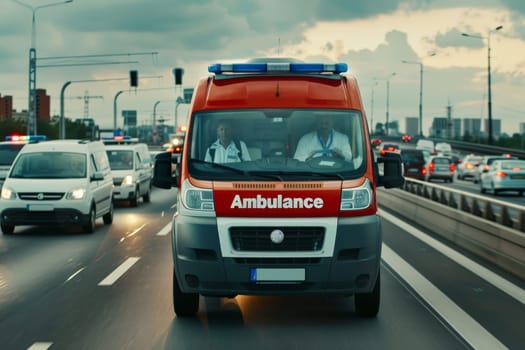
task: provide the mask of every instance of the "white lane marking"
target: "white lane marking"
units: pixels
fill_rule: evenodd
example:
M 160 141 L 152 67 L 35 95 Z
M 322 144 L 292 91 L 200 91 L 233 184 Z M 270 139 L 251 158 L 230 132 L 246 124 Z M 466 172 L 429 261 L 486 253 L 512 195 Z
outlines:
M 525 304 L 525 290 L 503 278 L 495 273 L 455 251 L 444 244 L 425 234 L 421 231 L 409 225 L 390 214 L 383 211 L 381 211 L 379 215 L 412 235 L 430 246 L 465 268 L 469 270 L 497 288 L 523 304 Z
M 158 236 L 164 236 L 170 233 L 172 228 L 172 223 L 170 222 L 157 233 Z
M 82 272 L 85 268 L 86 267 L 83 267 L 74 273 L 68 278 L 67 279 L 65 282 L 66 283 L 70 281 L 72 279 L 77 275 Z
M 161 213 L 161 217 L 164 217 L 165 213 L 163 210 Z
M 136 234 L 146 226 L 146 224 L 144 224 L 142 225 L 130 233 L 120 239 L 120 242 L 123 242 L 124 240 L 129 238 L 135 235 Z
M 46 350 L 54 343 L 50 342 L 37 342 L 33 344 L 26 350 Z
M 507 347 L 503 344 L 443 293 L 422 275 L 387 246 L 383 243 L 382 248 L 382 259 L 386 263 L 405 281 L 409 284 L 420 297 L 438 314 L 469 344 L 475 349 L 507 349 Z
M 98 284 L 100 286 L 110 286 L 114 284 L 121 276 L 137 262 L 140 258 L 136 257 L 130 257 Z

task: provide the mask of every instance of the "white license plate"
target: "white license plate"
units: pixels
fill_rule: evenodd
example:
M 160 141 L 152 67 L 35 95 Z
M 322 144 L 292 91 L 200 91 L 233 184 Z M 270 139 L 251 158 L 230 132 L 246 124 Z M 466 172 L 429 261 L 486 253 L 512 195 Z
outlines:
M 267 268 L 252 268 L 250 271 L 250 280 L 253 282 L 265 281 L 266 282 L 296 282 L 305 280 L 305 268 L 283 268 L 279 269 Z
M 47 204 L 31 204 L 26 206 L 29 211 L 53 211 L 54 209 L 53 205 Z

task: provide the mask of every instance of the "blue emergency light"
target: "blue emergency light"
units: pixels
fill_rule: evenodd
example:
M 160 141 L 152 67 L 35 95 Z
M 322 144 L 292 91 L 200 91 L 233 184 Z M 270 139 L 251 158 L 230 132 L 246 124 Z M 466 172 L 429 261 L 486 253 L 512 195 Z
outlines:
M 47 140 L 47 136 L 43 135 L 10 135 L 5 137 L 6 142 L 7 141 L 14 142 L 30 142 L 43 141 Z
M 300 63 L 278 62 L 274 62 L 270 63 L 243 63 L 221 64 L 215 64 L 209 65 L 208 70 L 211 73 L 219 74 L 224 73 L 262 73 L 275 72 L 304 73 L 330 73 L 337 74 L 345 72 L 348 70 L 348 65 L 345 63 L 325 64 L 321 63 Z

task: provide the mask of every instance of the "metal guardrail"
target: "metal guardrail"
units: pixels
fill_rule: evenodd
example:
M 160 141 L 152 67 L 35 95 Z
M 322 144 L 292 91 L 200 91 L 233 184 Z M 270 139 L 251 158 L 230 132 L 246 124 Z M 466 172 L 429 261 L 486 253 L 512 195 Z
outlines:
M 475 194 L 432 183 L 421 181 L 415 179 L 405 178 L 405 183 L 402 189 L 409 192 L 428 199 L 471 214 L 492 222 L 495 222 L 504 226 L 525 232 L 525 206 L 518 205 L 480 195 Z

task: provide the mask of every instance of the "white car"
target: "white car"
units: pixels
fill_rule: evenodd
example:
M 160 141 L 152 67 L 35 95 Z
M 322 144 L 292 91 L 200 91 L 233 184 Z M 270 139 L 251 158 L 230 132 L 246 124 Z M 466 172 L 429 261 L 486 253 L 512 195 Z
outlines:
M 106 149 L 113 176 L 113 182 L 115 186 L 113 197 L 113 201 L 129 201 L 131 206 L 138 206 L 138 198 L 142 197 L 144 202 L 150 202 L 153 174 L 152 162 L 149 150 L 147 145 L 143 143 L 136 143 L 134 144 L 122 144 L 106 145 Z
M 517 191 L 519 196 L 522 196 L 525 191 L 525 161 L 514 159 L 502 159 L 498 160 L 495 160 L 488 168 L 487 172 L 481 174 L 480 189 L 481 193 L 485 193 L 486 191 L 490 191 L 495 195 L 502 191 Z
M 1 229 L 4 234 L 13 234 L 16 225 L 80 225 L 87 234 L 94 232 L 97 218 L 102 217 L 105 224 L 111 224 L 113 220 L 113 205 L 112 201 L 113 185 L 111 172 L 104 145 L 98 141 L 70 140 L 58 140 L 25 145 L 15 159 L 2 188 L 0 196 L 0 221 Z

